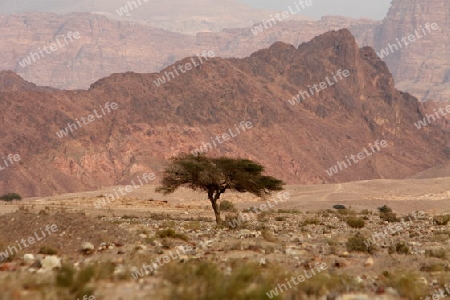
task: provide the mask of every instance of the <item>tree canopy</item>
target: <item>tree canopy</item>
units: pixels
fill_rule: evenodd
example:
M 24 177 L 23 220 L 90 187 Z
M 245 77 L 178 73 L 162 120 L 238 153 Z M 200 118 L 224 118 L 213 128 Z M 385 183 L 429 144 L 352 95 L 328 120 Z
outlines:
M 222 157 L 216 158 L 210 158 L 203 155 L 195 156 L 191 154 L 183 154 L 176 157 L 173 157 L 163 174 L 162 184 L 156 191 L 166 194 L 172 193 L 180 187 L 184 186 L 195 190 L 199 190 L 207 192 L 216 216 L 216 223 L 221 223 L 219 207 L 216 202 L 226 190 L 234 190 L 242 193 L 248 192 L 260 197 L 269 194 L 273 191 L 278 191 L 282 190 L 283 182 L 271 176 L 262 175 L 265 169 L 262 165 L 247 159 Z

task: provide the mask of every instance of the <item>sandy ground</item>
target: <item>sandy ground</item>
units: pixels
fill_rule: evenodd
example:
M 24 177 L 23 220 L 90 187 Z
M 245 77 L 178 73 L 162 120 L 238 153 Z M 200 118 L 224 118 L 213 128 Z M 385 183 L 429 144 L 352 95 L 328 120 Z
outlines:
M 281 208 L 291 208 L 306 211 L 312 211 L 329 208 L 336 204 L 342 204 L 358 210 L 365 209 L 376 211 L 377 207 L 387 204 L 400 214 L 404 214 L 420 210 L 433 214 L 450 212 L 450 177 L 444 178 L 392 180 L 370 180 L 356 182 L 337 184 L 311 185 L 307 186 L 297 185 L 291 185 L 285 186 L 285 190 L 290 193 L 290 199 L 276 205 L 276 209 Z M 39 198 L 29 198 L 19 202 L 0 204 L 0 214 L 16 211 L 19 205 L 39 211 L 46 208 L 54 210 L 63 210 L 67 212 L 81 212 L 94 215 L 104 214 L 107 212 L 116 214 L 127 213 L 139 214 L 151 212 L 177 213 L 186 214 L 194 213 L 210 217 L 214 217 L 205 193 L 185 189 L 181 189 L 170 195 L 165 196 L 154 191 L 156 185 L 145 185 L 98 209 L 93 204 L 105 195 L 118 191 L 120 187 L 112 187 L 96 191 L 68 194 L 56 196 Z M 252 195 L 227 192 L 222 196 L 221 200 L 231 200 L 239 209 L 262 204 L 263 200 Z

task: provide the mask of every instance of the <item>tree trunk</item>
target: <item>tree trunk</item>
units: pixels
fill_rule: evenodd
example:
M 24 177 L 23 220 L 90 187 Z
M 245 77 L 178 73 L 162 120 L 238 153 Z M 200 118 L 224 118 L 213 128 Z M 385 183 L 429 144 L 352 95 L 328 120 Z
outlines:
M 208 193 L 208 197 L 211 202 L 213 210 L 214 210 L 216 221 L 217 224 L 221 224 L 220 209 L 219 205 L 217 205 L 217 201 L 220 197 L 220 192 L 216 191 L 216 193 L 214 196 L 214 191 L 209 191 Z

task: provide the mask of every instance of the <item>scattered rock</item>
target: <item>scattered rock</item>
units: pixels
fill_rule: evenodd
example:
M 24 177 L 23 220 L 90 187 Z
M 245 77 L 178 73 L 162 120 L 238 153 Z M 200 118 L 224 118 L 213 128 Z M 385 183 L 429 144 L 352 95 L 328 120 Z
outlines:
M 50 255 L 52 256 L 47 256 L 43 259 L 40 262 L 42 271 L 51 271 L 57 268 L 61 268 L 61 258 L 56 257 L 58 256 Z
M 92 244 L 88 242 L 83 242 L 81 246 L 81 251 L 87 254 L 91 253 L 95 248 L 96 247 Z
M 35 256 L 33 255 L 35 254 L 24 254 L 24 259 L 23 257 L 24 262 L 26 265 L 30 265 L 34 263 L 36 260 Z
M 367 259 L 364 264 L 365 267 L 372 267 L 374 265 L 374 261 L 372 257 L 371 257 L 367 258 Z

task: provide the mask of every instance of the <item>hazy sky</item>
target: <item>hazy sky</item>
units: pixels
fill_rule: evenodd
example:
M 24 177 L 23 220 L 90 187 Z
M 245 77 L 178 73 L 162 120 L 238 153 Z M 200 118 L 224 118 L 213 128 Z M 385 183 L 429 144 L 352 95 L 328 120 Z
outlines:
M 305 9 L 301 14 L 304 15 L 316 18 L 327 15 L 339 15 L 357 18 L 362 17 L 373 19 L 383 19 L 386 15 L 391 3 L 391 0 L 312 0 L 313 5 Z M 286 10 L 288 6 L 292 6 L 294 9 L 294 3 L 298 3 L 299 0 L 239 0 L 243 3 L 256 8 L 266 8 L 280 10 Z
M 302 15 L 317 18 L 328 15 L 339 15 L 357 18 L 362 17 L 382 20 L 385 16 L 390 6 L 391 0 L 312 0 L 312 5 L 303 10 L 298 14 Z M 86 3 L 96 4 L 102 7 L 115 6 L 119 7 L 123 3 L 127 4 L 127 0 L 120 1 L 118 0 L 90 0 L 74 0 L 70 1 L 66 0 L 0 0 L 0 13 L 5 13 L 29 11 L 61 11 L 60 5 L 64 3 L 67 4 L 70 11 L 76 10 L 78 3 L 84 3 L 79 6 L 86 8 Z M 295 11 L 295 4 L 300 0 L 236 0 L 254 8 L 272 9 L 280 11 L 286 11 L 290 5 Z M 186 0 L 183 5 L 190 6 L 190 1 Z M 206 3 L 214 3 L 214 0 L 207 0 Z M 158 3 L 158 0 L 150 0 L 150 4 L 153 1 Z M 191 6 L 197 6 L 199 1 L 193 1 L 198 3 Z M 82 11 L 90 11 L 83 8 Z M 221 0 L 216 0 L 219 4 Z

